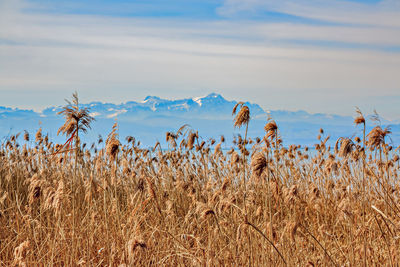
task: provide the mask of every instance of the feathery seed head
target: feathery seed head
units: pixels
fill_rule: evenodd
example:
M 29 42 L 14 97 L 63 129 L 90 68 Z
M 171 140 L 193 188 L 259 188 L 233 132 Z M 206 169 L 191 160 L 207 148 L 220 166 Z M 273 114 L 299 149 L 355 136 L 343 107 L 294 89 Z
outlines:
M 250 111 L 248 106 L 246 106 L 244 102 L 239 102 L 234 106 L 232 114 L 233 115 L 237 114 L 236 115 L 234 119 L 234 127 L 238 127 L 239 128 L 244 125 L 249 123 L 250 119 Z M 240 109 L 238 113 L 236 114 L 237 109 L 240 105 Z

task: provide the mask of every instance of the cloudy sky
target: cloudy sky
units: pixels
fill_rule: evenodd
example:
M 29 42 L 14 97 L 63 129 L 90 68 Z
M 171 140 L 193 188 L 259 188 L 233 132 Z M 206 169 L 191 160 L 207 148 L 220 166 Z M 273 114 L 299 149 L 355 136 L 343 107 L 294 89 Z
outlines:
M 118 0 L 111 1 L 99 0 L 0 0 L 0 106 L 5 106 L 40 109 L 48 105 L 61 104 L 76 89 L 84 102 L 99 101 L 119 103 L 131 100 L 141 100 L 149 94 L 171 99 L 204 95 L 215 91 L 228 99 L 256 102 L 266 109 L 279 109 L 354 115 L 354 106 L 359 106 L 366 114 L 375 110 L 388 119 L 400 119 L 400 0 L 341 1 L 337 0 L 142 0 L 138 1 Z

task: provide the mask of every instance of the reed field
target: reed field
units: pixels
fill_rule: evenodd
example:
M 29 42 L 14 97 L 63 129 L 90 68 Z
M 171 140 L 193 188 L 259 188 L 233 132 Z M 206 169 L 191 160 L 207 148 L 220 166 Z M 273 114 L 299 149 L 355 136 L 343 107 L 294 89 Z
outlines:
M 357 117 L 354 122 L 360 131 L 359 136 L 330 140 L 321 128 L 315 147 L 283 146 L 279 133 L 279 123 L 270 118 L 265 124 L 265 136 L 250 138 L 246 135 L 252 111 L 243 103 L 238 103 L 233 110 L 233 124 L 243 133 L 230 144 L 226 144 L 224 138 L 203 140 L 200 133 L 184 124 L 177 132 L 160 133 L 160 137 L 165 135 L 169 147 L 163 147 L 158 143 L 152 148 L 143 148 L 134 137 L 119 137 L 117 122 L 106 138 L 100 138 L 94 145 L 80 143 L 80 138 L 89 130 L 92 119 L 88 110 L 79 108 L 78 98 L 76 93 L 60 113 L 60 121 L 65 121 L 58 134 L 66 136 L 66 144 L 54 144 L 40 129 L 36 134 L 25 132 L 11 137 L 3 142 L 0 149 L 0 266 L 400 266 L 400 210 L 399 149 L 390 145 L 390 129 L 379 126 L 379 117 L 366 121 L 361 111 L 356 110 Z M 370 132 L 365 132 L 366 125 L 375 126 Z M 335 145 L 329 146 L 328 141 L 334 141 Z

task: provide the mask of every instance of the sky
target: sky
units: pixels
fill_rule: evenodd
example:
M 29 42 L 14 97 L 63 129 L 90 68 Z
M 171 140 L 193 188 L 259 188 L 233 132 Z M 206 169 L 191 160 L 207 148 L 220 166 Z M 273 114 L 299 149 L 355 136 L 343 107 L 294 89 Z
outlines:
M 316 0 L 145 0 L 138 1 L 118 0 L 111 1 L 99 0 L 0 0 L 0 106 L 27 108 L 38 110 L 51 105 L 60 105 L 77 90 L 83 102 L 99 101 L 116 103 L 141 100 L 149 94 L 171 99 L 194 97 L 216 92 L 228 99 L 254 102 L 267 110 L 305 110 L 312 113 L 327 113 L 353 116 L 356 105 L 365 113 L 372 113 L 375 108 L 384 118 L 400 121 L 400 0 L 366 0 L 362 1 Z

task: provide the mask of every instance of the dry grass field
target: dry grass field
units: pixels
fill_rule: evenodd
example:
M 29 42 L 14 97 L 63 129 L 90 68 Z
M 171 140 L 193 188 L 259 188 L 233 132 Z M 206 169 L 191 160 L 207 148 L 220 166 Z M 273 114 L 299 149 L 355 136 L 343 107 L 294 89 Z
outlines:
M 79 109 L 78 97 L 74 94 L 73 101 L 62 110 L 65 122 L 58 132 L 66 135 L 66 145 L 55 145 L 39 130 L 33 138 L 27 132 L 11 137 L 0 146 L 0 266 L 291 266 L 398 266 L 400 262 L 400 210 L 399 151 L 387 144 L 390 130 L 376 126 L 370 133 L 365 133 L 365 124 L 378 122 L 366 121 L 359 110 L 355 122 L 363 133 L 359 137 L 339 139 L 334 147 L 327 146 L 328 137 L 321 131 L 316 145 L 311 149 L 294 145 L 283 147 L 279 134 L 279 125 L 271 119 L 266 122 L 265 136 L 252 140 L 247 137 L 247 126 L 250 121 L 250 109 L 240 102 L 233 112 L 234 125 L 243 131 L 243 137 L 238 136 L 233 144 L 225 144 L 223 137 L 213 140 L 202 140 L 194 129 L 184 126 L 175 133 L 167 132 L 168 150 L 157 144 L 151 149 L 143 148 L 132 136 L 120 141 L 116 123 L 105 141 L 100 139 L 92 146 L 79 143 L 79 136 L 90 130 L 91 119 L 88 110 Z M 232 147 L 231 151 L 223 151 L 220 147 Z

